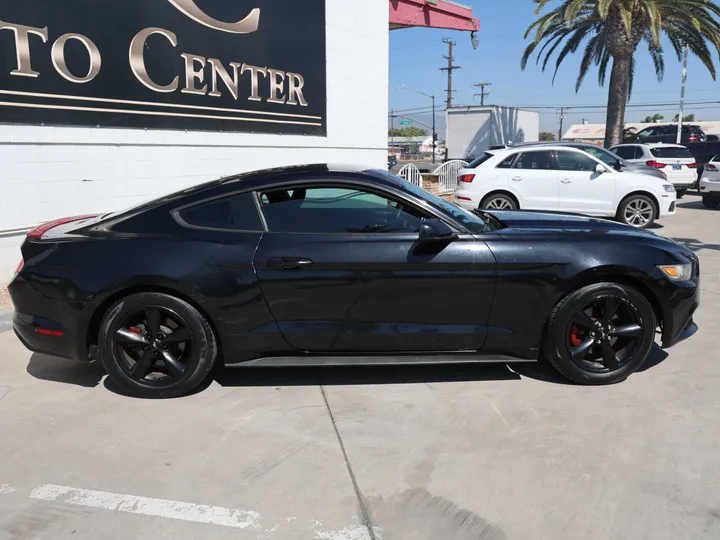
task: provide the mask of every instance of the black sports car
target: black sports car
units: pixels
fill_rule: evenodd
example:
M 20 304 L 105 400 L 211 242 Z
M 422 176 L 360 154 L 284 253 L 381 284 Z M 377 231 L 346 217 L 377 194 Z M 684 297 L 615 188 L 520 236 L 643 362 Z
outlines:
M 691 318 L 698 305 L 699 263 L 692 251 L 655 234 L 608 221 L 581 216 L 528 212 L 467 212 L 386 172 L 314 165 L 255 172 L 200 185 L 124 212 L 57 220 L 30 232 L 22 250 L 24 261 L 9 288 L 16 310 L 13 327 L 24 344 L 33 351 L 81 360 L 100 360 L 112 378 L 127 391 L 143 397 L 170 397 L 190 392 L 206 378 L 215 363 L 248 366 L 462 362 L 534 362 L 544 357 L 568 378 L 578 383 L 601 384 L 624 380 L 645 362 L 659 328 L 665 348 L 697 330 Z

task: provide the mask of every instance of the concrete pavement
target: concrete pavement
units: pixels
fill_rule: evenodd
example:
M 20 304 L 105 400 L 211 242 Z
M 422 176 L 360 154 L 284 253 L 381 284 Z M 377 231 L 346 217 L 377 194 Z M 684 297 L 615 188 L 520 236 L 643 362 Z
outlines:
M 703 210 L 696 195 L 681 200 L 677 216 L 663 220 L 655 231 L 688 244 L 701 258 L 703 299 L 696 319 L 701 331 L 692 339 L 666 352 L 656 349 L 643 370 L 622 384 L 597 389 L 567 385 L 543 366 L 454 366 L 232 370 L 223 372 L 206 389 L 188 398 L 149 402 L 120 396 L 97 367 L 28 353 L 10 332 L 0 335 L 0 539 L 117 540 L 132 538 L 215 539 L 445 540 L 558 539 L 720 539 L 720 363 L 713 341 L 720 331 L 720 211 Z

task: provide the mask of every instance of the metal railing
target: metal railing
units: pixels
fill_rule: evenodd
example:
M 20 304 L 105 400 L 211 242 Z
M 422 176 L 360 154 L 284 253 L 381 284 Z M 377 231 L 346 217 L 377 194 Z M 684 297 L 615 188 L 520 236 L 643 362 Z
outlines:
M 458 183 L 458 174 L 461 169 L 465 168 L 468 164 L 467 162 L 460 160 L 453 160 L 445 163 L 436 170 L 434 174 L 438 175 L 439 179 L 439 184 L 440 194 L 446 194 L 454 191 Z
M 423 189 L 423 183 L 422 174 L 418 168 L 418 167 L 411 163 L 408 163 L 399 170 L 398 176 L 411 183 Z

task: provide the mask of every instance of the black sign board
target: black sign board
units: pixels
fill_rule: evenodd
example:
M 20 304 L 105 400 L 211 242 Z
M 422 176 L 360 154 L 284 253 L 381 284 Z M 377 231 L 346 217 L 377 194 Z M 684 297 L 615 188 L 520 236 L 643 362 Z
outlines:
M 94 126 L 287 134 L 326 136 L 326 61 L 325 0 L 5 0 L 0 3 L 0 123 Z

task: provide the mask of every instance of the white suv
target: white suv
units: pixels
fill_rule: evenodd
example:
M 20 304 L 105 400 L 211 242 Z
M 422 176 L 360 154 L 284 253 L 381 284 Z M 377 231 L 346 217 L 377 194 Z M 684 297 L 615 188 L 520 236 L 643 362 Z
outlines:
M 667 176 L 669 181 L 675 186 L 678 198 L 682 198 L 697 180 L 697 161 L 686 147 L 674 144 L 650 143 L 646 144 L 625 144 L 612 147 L 610 150 L 630 163 L 648 165 L 662 170 Z
M 705 166 L 702 177 L 699 183 L 699 187 L 702 198 L 703 204 L 705 208 L 714 209 L 720 207 L 720 155 L 716 156 Z
M 676 197 L 675 188 L 667 181 L 645 174 L 617 171 L 585 152 L 564 146 L 545 145 L 534 147 L 522 147 L 488 152 L 460 171 L 458 185 L 454 194 L 454 203 L 471 211 L 480 208 L 505 210 L 520 209 L 571 212 L 603 217 L 612 217 L 635 227 L 646 228 L 658 218 L 673 215 L 675 211 Z

